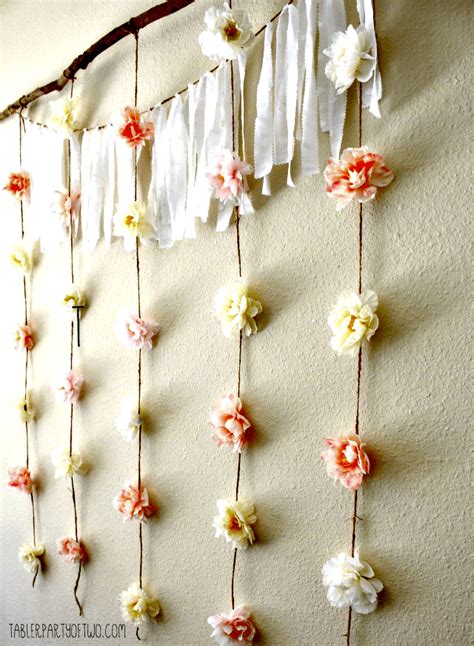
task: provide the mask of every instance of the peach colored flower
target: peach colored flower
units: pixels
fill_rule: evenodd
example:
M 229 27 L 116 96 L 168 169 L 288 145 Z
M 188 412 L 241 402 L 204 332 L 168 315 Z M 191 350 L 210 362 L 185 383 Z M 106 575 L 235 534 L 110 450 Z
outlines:
M 132 148 L 143 145 L 147 139 L 152 139 L 154 128 L 153 122 L 142 117 L 138 109 L 127 105 L 122 112 L 122 121 L 119 126 L 118 131 L 118 135 Z
M 213 436 L 216 440 L 219 447 L 226 445 L 233 446 L 233 451 L 241 453 L 248 441 L 247 432 L 251 427 L 251 423 L 244 414 L 242 403 L 239 397 L 232 394 L 222 397 L 209 416 L 209 422 L 213 429 Z
M 53 212 L 57 217 L 62 230 L 67 231 L 72 223 L 75 223 L 77 217 L 79 206 L 80 196 L 80 192 L 73 192 L 69 193 L 65 187 L 60 190 L 55 191 L 55 195 L 52 207 Z
M 84 378 L 81 376 L 76 376 L 73 371 L 68 371 L 65 375 L 63 380 L 56 389 L 57 399 L 62 402 L 71 404 L 75 403 L 79 400 L 84 382 Z
M 70 537 L 65 537 L 57 540 L 58 554 L 64 557 L 66 563 L 79 563 L 83 564 L 87 562 L 88 558 L 88 554 L 84 545 L 80 542 Z
M 32 350 L 34 344 L 31 327 L 28 325 L 18 325 L 16 329 L 13 334 L 14 345 L 15 349 L 28 350 Z
M 227 613 L 222 613 L 209 617 L 207 621 L 213 629 L 211 635 L 221 646 L 225 646 L 237 643 L 245 645 L 252 643 L 256 635 L 256 629 L 251 617 L 250 612 L 245 606 L 240 606 Z
M 8 485 L 28 494 L 32 494 L 33 483 L 30 472 L 26 467 L 17 466 L 19 467 L 9 468 L 8 473 L 10 479 Z
M 152 348 L 152 340 L 158 334 L 160 327 L 154 320 L 145 320 L 132 313 L 124 311 L 119 314 L 116 326 L 117 337 L 123 344 L 136 349 L 145 349 L 150 351 Z
M 387 186 L 394 178 L 394 174 L 385 164 L 384 158 L 380 155 L 370 151 L 366 146 L 359 148 L 348 148 L 343 151 L 339 159 L 329 159 L 324 174 L 326 185 L 326 191 L 329 197 L 336 199 L 336 211 L 341 210 L 354 199 L 361 204 L 375 198 L 378 188 Z
M 9 174 L 8 180 L 6 185 L 4 186 L 4 190 L 6 190 L 18 200 L 22 200 L 24 197 L 28 197 L 30 188 L 30 178 L 29 174 L 25 171 L 21 171 L 15 172 Z
M 150 502 L 148 492 L 146 488 L 142 486 L 139 489 L 137 485 L 130 482 L 126 482 L 122 487 L 119 493 L 113 503 L 116 510 L 123 515 L 124 521 L 129 520 L 135 520 L 144 521 L 156 513 L 157 507 Z
M 327 471 L 328 475 L 336 481 L 340 481 L 344 487 L 353 491 L 359 488 L 362 483 L 363 477 L 369 473 L 370 469 L 370 463 L 369 458 L 363 447 L 360 437 L 356 435 L 349 435 L 345 437 L 331 438 L 325 438 L 324 443 L 328 447 L 325 451 L 321 453 L 321 458 L 326 464 Z
M 245 176 L 252 172 L 252 167 L 247 163 L 241 160 L 237 154 L 226 149 L 214 151 L 211 157 L 207 175 L 208 180 L 211 186 L 214 190 L 215 197 L 224 203 L 231 200 L 235 206 L 239 206 L 243 194 L 246 190 L 245 180 Z

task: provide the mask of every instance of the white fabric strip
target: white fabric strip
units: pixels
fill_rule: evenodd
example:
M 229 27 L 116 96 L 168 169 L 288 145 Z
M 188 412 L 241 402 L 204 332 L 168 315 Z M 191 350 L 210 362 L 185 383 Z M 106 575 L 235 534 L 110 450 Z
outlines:
M 316 0 L 306 0 L 306 28 L 305 51 L 304 61 L 305 67 L 305 79 L 302 112 L 302 138 L 301 149 L 302 171 L 302 175 L 313 175 L 319 172 L 318 124 L 318 107 L 317 92 L 314 62 L 314 57 L 316 41 L 317 23 L 317 4 Z
M 80 192 L 81 180 L 81 142 L 82 132 L 73 132 L 70 139 L 71 158 L 70 159 L 71 166 L 70 170 L 71 186 L 71 192 L 74 193 Z M 75 225 L 75 235 L 77 238 L 80 216 L 80 206 L 76 214 Z
M 196 237 L 194 211 L 193 198 L 196 167 L 196 151 L 195 147 L 196 135 L 196 114 L 198 86 L 189 83 L 187 92 L 188 102 L 188 115 L 187 132 L 188 136 L 187 145 L 187 184 L 186 205 L 185 222 L 184 237 L 188 239 Z
M 81 219 L 81 225 L 83 244 L 86 251 L 90 252 L 94 250 L 100 238 L 102 217 L 104 201 L 104 193 L 105 185 L 108 180 L 108 169 L 107 156 L 104 151 L 108 150 L 103 144 L 103 140 L 105 129 L 95 129 L 84 132 L 82 144 L 82 159 L 81 174 L 82 178 L 81 193 L 82 202 Z
M 182 97 L 178 95 L 172 100 L 169 114 L 167 128 L 168 154 L 168 162 L 166 170 L 166 182 L 171 225 L 172 241 L 182 240 L 184 236 L 186 211 L 187 167 L 188 156 L 187 147 L 187 129 L 184 116 Z
M 295 125 L 298 91 L 298 61 L 299 57 L 298 53 L 299 41 L 299 14 L 296 6 L 293 3 L 288 10 L 289 14 L 288 31 L 286 47 L 287 73 L 287 81 L 288 85 L 287 92 L 287 160 L 288 166 L 287 185 L 294 188 L 295 186 L 291 174 L 291 164 L 294 154 L 294 141 Z
M 307 37 L 307 10 L 305 0 L 299 0 L 297 4 L 299 29 L 298 44 L 298 80 L 297 103 L 297 116 L 295 134 L 295 139 L 300 142 L 302 138 L 302 120 L 303 98 L 303 93 L 306 69 L 305 68 L 306 43 Z
M 370 34 L 372 53 L 375 59 L 375 68 L 373 76 L 367 82 L 362 85 L 362 107 L 367 108 L 377 118 L 381 117 L 379 106 L 379 102 L 382 97 L 382 81 L 378 63 L 377 50 L 377 42 L 375 29 L 374 12 L 372 0 L 357 0 L 357 6 L 360 22 Z
M 267 27 L 265 33 L 263 56 L 260 78 L 257 89 L 255 130 L 254 141 L 254 158 L 255 170 L 254 175 L 257 179 L 268 176 L 273 166 L 273 61 L 272 57 L 273 23 L 270 23 Z M 269 195 L 270 192 L 265 193 L 264 190 L 270 191 L 270 185 L 266 186 L 264 180 L 264 185 L 262 189 L 263 194 Z
M 242 141 L 241 152 L 241 157 L 244 161 L 246 158 L 245 128 L 245 100 L 244 93 L 245 77 L 247 58 L 247 52 L 242 48 L 237 58 L 238 64 L 239 84 L 240 106 L 240 128 Z M 236 126 L 238 130 L 239 119 L 238 117 L 239 111 L 239 106 L 235 112 L 236 118 Z M 238 151 L 238 147 L 236 147 L 236 152 Z
M 276 32 L 275 58 L 274 97 L 273 149 L 273 161 L 274 165 L 286 163 L 288 148 L 287 109 L 287 62 L 286 55 L 287 51 L 286 44 L 289 20 L 288 13 L 288 6 L 285 6 L 278 20 Z
M 109 124 L 101 133 L 103 155 L 103 166 L 102 170 L 103 182 L 103 223 L 104 239 L 107 246 L 110 246 L 113 232 L 113 218 L 115 211 L 115 189 L 116 183 L 115 170 L 115 145 L 116 131 L 115 127 Z

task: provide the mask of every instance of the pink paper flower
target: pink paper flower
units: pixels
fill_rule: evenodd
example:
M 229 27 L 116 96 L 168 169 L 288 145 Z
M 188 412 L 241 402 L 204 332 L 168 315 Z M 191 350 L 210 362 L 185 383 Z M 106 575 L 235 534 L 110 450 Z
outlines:
M 87 562 L 88 556 L 85 546 L 81 543 L 70 537 L 65 537 L 57 540 L 58 554 L 64 557 L 66 563 L 79 563 L 83 564 Z
M 10 173 L 8 179 L 7 183 L 4 187 L 4 190 L 6 190 L 18 200 L 22 200 L 23 198 L 28 196 L 30 188 L 30 177 L 28 173 L 24 171 L 20 171 L 15 173 Z
M 117 319 L 116 329 L 118 338 L 123 344 L 136 349 L 141 349 L 152 350 L 152 339 L 158 334 L 160 328 L 158 324 L 153 320 L 146 321 L 135 314 L 127 312 L 122 312 Z
M 326 464 L 328 475 L 336 481 L 340 481 L 344 487 L 353 491 L 359 488 L 362 483 L 363 477 L 369 473 L 370 469 L 370 463 L 368 455 L 364 450 L 359 436 L 355 435 L 348 435 L 350 436 L 335 438 L 325 438 L 324 443 L 328 448 L 321 454 L 321 458 Z
M 231 394 L 223 397 L 214 408 L 209 417 L 209 422 L 213 429 L 213 435 L 219 447 L 226 445 L 233 446 L 233 451 L 241 453 L 248 441 L 247 431 L 251 428 L 251 424 L 245 415 L 240 397 Z
M 147 139 L 152 139 L 154 128 L 153 122 L 143 119 L 138 109 L 127 105 L 122 112 L 123 121 L 119 126 L 118 133 L 130 147 L 134 148 L 143 145 Z
M 68 371 L 65 375 L 62 383 L 58 387 L 56 391 L 57 393 L 58 400 L 70 404 L 77 403 L 80 397 L 83 384 L 85 379 L 81 376 L 76 376 L 73 371 Z
M 359 148 L 346 148 L 339 159 L 329 159 L 324 174 L 326 185 L 326 191 L 329 197 L 336 199 L 336 210 L 338 211 L 354 200 L 360 203 L 366 202 L 374 198 L 377 192 L 378 188 L 387 186 L 394 179 L 394 174 L 385 164 L 384 158 L 380 155 L 370 151 L 366 146 Z
M 114 500 L 114 506 L 117 511 L 122 514 L 125 520 L 135 520 L 144 521 L 156 513 L 157 507 L 150 502 L 148 492 L 146 488 L 142 486 L 139 489 L 137 485 L 130 482 L 126 482 L 122 487 L 118 495 Z
M 75 223 L 79 207 L 80 196 L 80 192 L 73 192 L 69 193 L 67 189 L 63 187 L 63 189 L 56 191 L 52 206 L 53 212 L 57 215 L 63 229 L 66 230 L 70 227 L 71 223 Z
M 252 172 L 252 167 L 248 164 L 240 159 L 238 155 L 226 149 L 215 151 L 211 157 L 207 175 L 210 184 L 214 191 L 215 197 L 224 203 L 231 200 L 235 206 L 239 205 L 243 194 L 246 190 L 245 181 L 245 176 Z
M 7 471 L 10 479 L 8 485 L 28 494 L 32 494 L 33 483 L 30 472 L 26 467 L 17 467 L 11 468 Z
M 33 349 L 34 343 L 31 326 L 27 325 L 19 325 L 13 334 L 14 344 L 15 349 L 19 349 L 23 350 L 25 349 L 29 351 Z
M 256 635 L 256 629 L 250 615 L 250 611 L 243 605 L 232 610 L 228 613 L 223 613 L 211 616 L 207 620 L 213 629 L 211 636 L 222 646 L 230 645 L 236 643 L 245 645 L 252 643 Z

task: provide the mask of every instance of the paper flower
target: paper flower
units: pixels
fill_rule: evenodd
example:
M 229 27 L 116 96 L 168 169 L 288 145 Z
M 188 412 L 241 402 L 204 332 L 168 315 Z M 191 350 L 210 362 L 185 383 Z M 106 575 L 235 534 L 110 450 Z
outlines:
M 138 109 L 134 107 L 128 106 L 123 109 L 121 116 L 121 120 L 118 126 L 118 134 L 130 147 L 134 148 L 142 145 L 153 137 L 154 129 L 154 125 L 152 121 L 142 117 Z
M 137 484 L 126 482 L 122 487 L 119 493 L 113 502 L 115 509 L 123 516 L 124 521 L 131 520 L 135 520 L 144 521 L 156 513 L 157 507 L 149 501 L 148 490 L 142 485 L 139 489 Z
M 370 472 L 370 463 L 369 458 L 363 447 L 360 437 L 356 435 L 350 435 L 346 437 L 330 438 L 325 438 L 324 442 L 327 448 L 321 455 L 321 459 L 326 463 L 327 471 L 328 475 L 336 481 L 339 481 L 346 488 L 354 491 L 359 488 L 363 481 L 363 477 Z
M 223 397 L 214 408 L 209 417 L 209 422 L 213 429 L 213 436 L 216 440 L 219 447 L 226 445 L 233 447 L 233 451 L 241 453 L 248 441 L 247 432 L 251 427 L 251 424 L 245 415 L 240 397 L 231 394 Z
M 213 521 L 213 526 L 216 530 L 215 535 L 217 537 L 224 536 L 227 542 L 231 542 L 234 548 L 247 548 L 248 544 L 252 545 L 255 540 L 255 535 L 253 531 L 252 525 L 256 523 L 257 518 L 253 504 L 240 501 L 233 502 L 223 499 L 221 499 L 216 502 L 218 512 Z
M 33 421 L 34 417 L 34 412 L 31 406 L 29 399 L 29 393 L 26 398 L 23 397 L 16 402 L 15 407 L 17 411 L 19 419 L 21 423 L 28 423 Z
M 377 608 L 378 599 L 377 595 L 383 588 L 383 584 L 374 577 L 374 573 L 370 565 L 360 560 L 356 552 L 353 557 L 341 552 L 337 557 L 329 559 L 322 568 L 323 584 L 327 589 L 327 598 L 331 605 L 338 608 L 346 608 L 350 606 L 356 613 L 367 614 L 372 612 Z
M 247 284 L 242 280 L 237 280 L 232 285 L 221 288 L 215 297 L 214 306 L 214 312 L 221 324 L 223 333 L 227 338 L 242 331 L 245 337 L 256 334 L 258 330 L 255 318 L 258 314 L 262 312 L 262 307 L 261 303 L 250 296 Z
M 77 116 L 79 109 L 79 104 L 80 98 L 77 96 L 72 98 L 67 97 L 63 97 L 49 103 L 51 112 L 49 119 L 49 124 L 52 129 L 62 134 L 65 138 L 69 138 L 74 130 L 78 127 Z
M 137 412 L 136 408 L 131 408 L 128 404 L 123 406 L 122 411 L 116 422 L 117 428 L 127 442 L 132 442 L 137 436 L 140 428 L 143 424 L 143 419 Z
M 58 401 L 70 404 L 74 404 L 77 403 L 80 397 L 83 384 L 85 380 L 82 376 L 77 375 L 71 370 L 66 373 L 62 381 L 56 389 L 56 394 Z
M 342 293 L 328 318 L 328 324 L 333 335 L 331 339 L 331 347 L 340 354 L 346 354 L 355 355 L 359 348 L 364 337 L 369 341 L 379 326 L 379 320 L 375 312 L 378 305 L 378 298 L 375 292 L 370 289 L 359 295 L 354 292 L 347 291 Z
M 88 556 L 86 549 L 82 543 L 70 537 L 65 537 L 57 540 L 58 554 L 64 557 L 65 562 L 70 564 L 75 563 L 83 564 L 87 562 Z
M 215 7 L 209 8 L 204 15 L 204 19 L 207 29 L 199 34 L 199 42 L 203 54 L 216 61 L 231 60 L 236 59 L 241 49 L 248 46 L 252 40 L 253 36 L 250 23 L 246 12 L 242 10 L 231 10 L 226 2 L 221 10 Z
M 27 494 L 31 494 L 33 489 L 33 483 L 32 478 L 30 472 L 26 467 L 20 466 L 8 469 L 8 474 L 10 479 L 8 483 L 9 486 L 17 489 Z
M 153 241 L 154 231 L 153 227 L 146 217 L 146 208 L 144 203 L 138 202 L 133 202 L 126 207 L 119 210 L 113 217 L 114 229 L 114 235 L 123 238 L 124 248 L 128 251 L 134 251 L 136 247 L 136 242 L 138 238 L 143 244 L 149 244 Z
M 361 82 L 365 82 L 369 80 L 375 70 L 375 59 L 371 54 L 371 40 L 369 32 L 361 25 L 356 29 L 350 24 L 345 32 L 337 32 L 333 34 L 331 46 L 322 52 L 330 59 L 325 68 L 325 74 L 335 86 L 337 94 L 341 94 L 349 88 L 356 79 Z
M 222 646 L 232 645 L 236 643 L 245 645 L 253 643 L 256 633 L 256 629 L 251 617 L 250 612 L 245 606 L 240 606 L 227 613 L 222 613 L 209 617 L 207 621 L 213 629 L 211 636 Z
M 140 588 L 138 584 L 131 584 L 129 588 L 121 593 L 119 597 L 122 611 L 122 616 L 125 621 L 133 623 L 135 626 L 139 626 L 146 620 L 150 620 L 154 619 L 159 615 L 160 609 L 159 602 L 148 594 L 144 589 Z
M 125 345 L 137 349 L 145 349 L 149 351 L 153 348 L 152 342 L 154 337 L 158 334 L 160 327 L 154 320 L 145 320 L 130 312 L 123 311 L 118 316 L 116 324 L 116 331 L 119 341 Z
M 55 477 L 56 479 L 64 477 L 72 477 L 75 475 L 84 475 L 86 472 L 86 468 L 81 455 L 76 453 L 70 454 L 70 450 L 69 447 L 63 446 L 59 446 L 52 452 L 52 463 L 55 468 Z
M 66 188 L 62 188 L 62 189 L 55 191 L 54 199 L 52 205 L 52 211 L 57 217 L 60 228 L 65 232 L 69 230 L 71 223 L 75 224 L 78 213 L 80 197 L 80 192 L 71 192 L 70 194 Z
M 64 296 L 62 302 L 63 305 L 69 312 L 73 318 L 76 318 L 76 307 L 85 307 L 86 303 L 86 299 L 84 293 L 78 290 L 75 286 L 71 286 L 69 290 Z
M 330 158 L 324 172 L 324 177 L 326 184 L 326 191 L 329 197 L 336 200 L 336 211 L 340 211 L 353 200 L 362 203 L 372 200 L 376 195 L 378 188 L 384 187 L 391 183 L 394 178 L 394 174 L 385 164 L 384 158 L 380 155 L 370 151 L 364 146 L 360 148 L 348 148 L 343 151 L 339 159 Z
M 28 572 L 35 574 L 41 567 L 41 562 L 40 558 L 45 552 L 45 547 L 42 545 L 35 545 L 25 544 L 20 547 L 18 557 L 20 562 Z
M 32 266 L 32 259 L 28 249 L 23 243 L 14 246 L 10 254 L 10 260 L 13 266 L 15 267 L 25 274 L 30 273 Z
M 252 172 L 252 166 L 241 160 L 237 154 L 226 149 L 214 151 L 211 156 L 207 173 L 207 177 L 210 184 L 214 191 L 214 196 L 223 203 L 230 201 L 236 206 L 240 204 L 243 194 L 246 190 L 245 177 Z
M 29 196 L 30 186 L 30 178 L 29 174 L 25 171 L 22 170 L 18 172 L 13 172 L 9 174 L 7 183 L 4 187 L 4 190 L 8 191 L 12 195 L 19 201 L 24 198 Z
M 34 345 L 31 326 L 29 325 L 18 325 L 13 334 L 13 338 L 14 344 L 15 349 L 26 350 L 31 351 Z

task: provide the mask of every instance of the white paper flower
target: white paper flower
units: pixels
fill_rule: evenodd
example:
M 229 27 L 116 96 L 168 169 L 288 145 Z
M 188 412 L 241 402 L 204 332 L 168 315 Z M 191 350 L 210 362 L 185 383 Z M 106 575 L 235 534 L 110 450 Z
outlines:
M 77 96 L 73 98 L 65 97 L 50 102 L 50 107 L 51 111 L 49 119 L 49 124 L 52 129 L 62 134 L 65 138 L 69 138 L 74 130 L 78 127 L 77 116 L 79 108 L 79 97 Z
M 63 307 L 69 312 L 71 316 L 75 319 L 77 315 L 76 312 L 77 312 L 76 308 L 78 307 L 85 308 L 87 301 L 84 293 L 79 290 L 74 286 L 71 286 L 70 288 L 64 296 L 62 300 Z
M 39 557 L 43 555 L 45 551 L 45 547 L 42 545 L 35 545 L 25 544 L 20 547 L 18 556 L 19 560 L 28 572 L 35 574 L 41 567 L 41 561 Z
M 225 499 L 221 499 L 216 502 L 218 512 L 213 521 L 213 526 L 216 530 L 215 535 L 217 537 L 224 536 L 227 542 L 231 542 L 234 548 L 247 548 L 248 544 L 253 544 L 255 540 L 255 535 L 253 531 L 252 525 L 256 523 L 257 518 L 253 504 L 240 501 L 234 502 Z
M 30 252 L 26 245 L 23 243 L 14 246 L 10 253 L 10 260 L 13 266 L 15 267 L 25 274 L 30 273 L 32 266 L 32 260 Z
M 143 424 L 143 418 L 138 414 L 137 410 L 128 404 L 124 404 L 122 407 L 122 411 L 117 419 L 116 424 L 117 428 L 127 442 L 132 442 L 137 436 L 140 428 Z
M 29 393 L 26 398 L 23 397 L 16 402 L 15 407 L 17 411 L 19 419 L 21 423 L 28 423 L 33 421 L 34 417 L 34 411 L 31 405 Z
M 262 307 L 261 303 L 250 296 L 247 284 L 242 280 L 237 280 L 232 285 L 221 288 L 215 297 L 214 306 L 214 312 L 221 324 L 223 333 L 227 338 L 242 331 L 244 336 L 248 337 L 253 334 L 256 334 L 258 330 L 255 318 L 258 314 L 262 312 Z
M 55 478 L 67 477 L 71 477 L 75 475 L 84 475 L 86 472 L 86 468 L 80 455 L 76 453 L 70 454 L 69 448 L 65 446 L 59 446 L 52 452 L 52 463 L 55 468 Z
M 359 295 L 354 292 L 345 292 L 340 295 L 336 304 L 328 318 L 328 323 L 333 335 L 331 339 L 331 347 L 340 354 L 356 354 L 364 337 L 368 340 L 372 337 L 379 325 L 379 320 L 375 312 L 378 305 L 378 298 L 375 292 L 370 289 Z
M 371 41 L 369 32 L 361 25 L 356 29 L 350 24 L 345 32 L 337 32 L 333 34 L 331 46 L 322 52 L 330 59 L 325 68 L 325 74 L 335 86 L 337 94 L 341 94 L 349 88 L 356 79 L 362 82 L 367 82 L 375 70 L 375 58 L 370 54 L 371 48 Z
M 127 251 L 134 251 L 136 247 L 136 240 L 138 239 L 144 244 L 150 244 L 154 238 L 154 230 L 146 215 L 146 208 L 144 203 L 138 202 L 133 202 L 129 205 L 121 209 L 115 214 L 113 219 L 114 225 L 114 235 L 118 237 L 123 237 L 124 247 Z
M 208 29 L 199 35 L 199 41 L 203 54 L 216 61 L 231 60 L 236 59 L 241 49 L 249 45 L 253 38 L 250 22 L 247 13 L 242 10 L 231 10 L 226 2 L 222 10 L 212 7 L 207 10 L 204 16 L 204 20 Z
M 351 606 L 356 613 L 367 614 L 373 612 L 377 606 L 378 600 L 377 594 L 383 589 L 383 584 L 374 577 L 374 573 L 369 564 L 360 560 L 357 552 L 353 557 L 341 552 L 337 557 L 330 558 L 322 567 L 323 584 L 327 589 L 327 598 L 331 605 L 338 608 L 345 608 Z
M 146 620 L 150 620 L 155 618 L 159 615 L 160 609 L 159 602 L 148 594 L 144 589 L 140 588 L 138 584 L 131 584 L 128 589 L 122 592 L 119 596 L 119 600 L 121 604 L 122 614 L 124 620 L 132 623 L 137 626 L 141 625 Z

